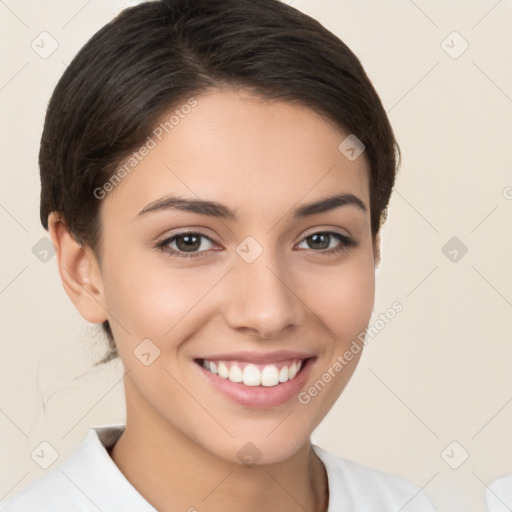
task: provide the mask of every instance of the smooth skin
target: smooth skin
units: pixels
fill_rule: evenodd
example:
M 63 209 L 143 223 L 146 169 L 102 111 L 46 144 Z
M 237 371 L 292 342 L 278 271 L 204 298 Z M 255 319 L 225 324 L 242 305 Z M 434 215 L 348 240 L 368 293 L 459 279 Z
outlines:
M 271 102 L 239 89 L 212 89 L 197 97 L 198 105 L 101 201 L 101 257 L 99 262 L 89 248 L 79 246 L 56 213 L 50 214 L 49 231 L 58 254 L 59 271 L 65 290 L 84 319 L 96 324 L 109 320 L 126 374 L 124 380 L 127 411 L 125 431 L 111 452 L 112 460 L 146 500 L 161 512 L 194 510 L 214 512 L 227 510 L 326 511 L 328 506 L 327 477 L 323 464 L 311 450 L 310 435 L 331 408 L 353 374 L 361 353 L 357 355 L 305 406 L 296 397 L 280 406 L 260 410 L 238 404 L 216 391 L 193 358 L 236 351 L 270 352 L 285 349 L 310 353 L 317 357 L 303 390 L 310 388 L 367 327 L 374 306 L 375 268 L 379 261 L 379 238 L 373 239 L 370 227 L 369 166 L 364 154 L 352 162 L 337 149 L 347 134 L 311 109 L 285 102 Z M 237 221 L 172 209 L 137 215 L 147 205 L 169 194 L 191 199 L 216 201 L 237 212 Z M 366 210 L 348 204 L 300 219 L 291 218 L 294 208 L 340 193 L 352 193 L 364 203 Z M 179 257 L 190 249 L 178 239 L 167 243 L 167 253 L 156 245 L 175 235 L 193 232 L 203 235 L 192 251 L 200 257 Z M 247 263 L 235 250 L 248 235 L 254 238 L 264 251 L 253 263 Z M 161 353 L 148 367 L 133 353 L 143 339 L 150 339 Z M 250 441 L 261 453 L 261 459 L 253 466 L 244 465 L 236 453 Z M 333 231 L 352 238 L 357 244 L 349 248 L 333 236 L 325 238 L 327 249 L 307 237 Z M 326 252 L 340 246 L 338 253 Z

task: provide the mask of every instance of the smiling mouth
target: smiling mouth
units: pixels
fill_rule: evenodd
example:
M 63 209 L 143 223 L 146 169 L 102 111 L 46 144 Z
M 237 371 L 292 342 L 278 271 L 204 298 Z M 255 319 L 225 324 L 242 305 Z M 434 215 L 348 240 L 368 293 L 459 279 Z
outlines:
M 196 359 L 195 362 L 213 374 L 229 381 L 251 387 L 272 387 L 293 380 L 300 373 L 306 362 L 313 358 L 296 359 L 270 364 L 255 364 L 238 361 L 212 361 L 205 359 Z

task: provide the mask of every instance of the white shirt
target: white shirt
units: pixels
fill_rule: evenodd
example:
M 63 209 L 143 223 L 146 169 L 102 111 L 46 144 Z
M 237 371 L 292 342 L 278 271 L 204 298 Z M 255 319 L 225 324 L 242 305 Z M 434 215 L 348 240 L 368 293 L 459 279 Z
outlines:
M 504 511 L 509 512 L 512 508 L 512 475 L 508 475 L 493 481 L 486 489 L 486 501 L 488 512 L 502 512 Z
M 124 430 L 124 425 L 111 425 L 90 429 L 84 441 L 59 465 L 37 479 L 6 501 L 0 503 L 0 512 L 155 512 L 155 508 L 146 501 L 125 477 L 106 450 L 113 446 Z M 433 512 L 432 504 L 422 490 L 406 480 L 338 457 L 313 444 L 313 449 L 324 464 L 328 475 L 329 497 L 328 512 Z

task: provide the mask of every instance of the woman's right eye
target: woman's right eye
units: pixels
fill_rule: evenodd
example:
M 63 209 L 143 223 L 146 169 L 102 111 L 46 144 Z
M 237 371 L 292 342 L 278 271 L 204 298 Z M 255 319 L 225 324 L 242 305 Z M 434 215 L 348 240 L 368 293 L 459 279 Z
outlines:
M 157 246 L 158 248 L 169 255 L 183 258 L 202 257 L 207 250 L 205 250 L 203 240 L 206 240 L 214 245 L 213 241 L 208 237 L 200 233 L 190 232 L 181 232 L 161 242 Z M 204 250 L 198 250 L 202 248 Z

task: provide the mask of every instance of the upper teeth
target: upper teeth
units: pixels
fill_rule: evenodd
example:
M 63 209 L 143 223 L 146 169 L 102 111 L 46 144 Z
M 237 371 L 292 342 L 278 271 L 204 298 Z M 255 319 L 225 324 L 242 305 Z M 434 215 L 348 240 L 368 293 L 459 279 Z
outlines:
M 276 365 L 265 365 L 260 368 L 253 364 L 242 363 L 230 361 L 220 361 L 214 362 L 204 359 L 203 366 L 211 372 L 221 377 L 236 383 L 242 383 L 248 386 L 258 386 L 260 385 L 270 387 L 293 379 L 301 368 L 304 360 L 297 360 L 290 364 L 282 366 L 279 370 Z

